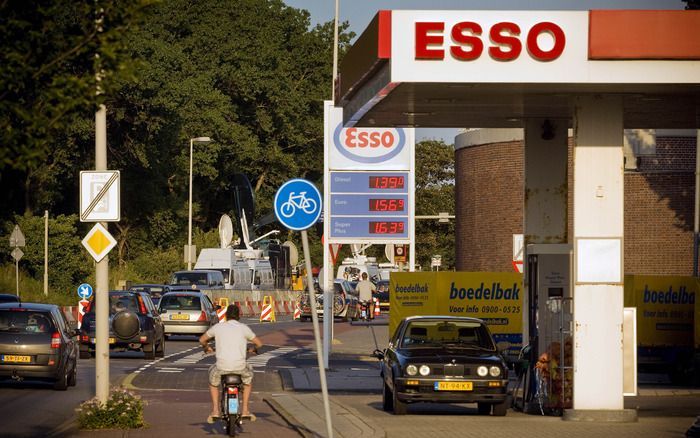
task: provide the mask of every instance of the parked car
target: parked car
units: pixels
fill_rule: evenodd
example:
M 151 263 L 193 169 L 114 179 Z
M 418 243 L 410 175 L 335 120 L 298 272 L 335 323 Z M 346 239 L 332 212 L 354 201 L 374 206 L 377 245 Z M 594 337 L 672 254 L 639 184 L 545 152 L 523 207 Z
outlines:
M 162 296 L 165 292 L 167 286 L 160 284 L 137 284 L 130 287 L 129 286 L 129 290 L 135 291 L 146 292 L 149 294 L 154 305 L 157 306 Z
M 193 270 L 189 271 L 177 271 L 171 276 L 170 284 L 166 286 L 166 292 L 174 291 L 197 290 L 224 289 L 224 278 L 222 272 L 217 270 Z
M 12 294 L 6 294 L 2 293 L 1 295 L 0 293 L 0 303 L 19 303 L 21 302 L 20 298 L 16 295 Z
M 334 282 L 334 303 L 333 305 L 334 317 L 339 318 L 346 321 L 350 319 L 356 321 L 359 317 L 358 303 L 359 299 L 356 291 L 347 280 L 337 279 Z M 311 307 L 308 297 L 308 293 L 304 292 L 300 303 L 301 313 L 300 321 L 311 320 Z M 323 293 L 316 293 L 317 314 L 321 319 L 324 313 L 323 304 Z
M 390 305 L 390 301 L 389 280 L 381 280 L 376 283 L 377 294 L 376 292 L 375 297 L 378 298 L 381 311 L 389 311 Z
M 209 297 L 200 292 L 186 292 L 170 292 L 163 295 L 159 304 L 159 311 L 164 323 L 166 337 L 172 334 L 187 334 L 200 336 L 202 334 L 219 321 L 216 311 L 219 306 L 214 306 L 210 300 Z
M 475 318 L 440 316 L 414 316 L 403 319 L 399 324 L 389 343 L 389 347 L 383 351 L 376 350 L 375 355 L 381 362 L 381 375 L 383 379 L 383 409 L 398 415 L 407 414 L 407 404 L 415 402 L 477 403 L 478 412 L 483 415 L 491 413 L 495 416 L 506 416 L 509 399 L 507 391 L 508 369 L 493 340 L 492 335 L 483 321 Z
M 30 303 L 0 303 L 0 378 L 10 378 L 20 381 L 27 379 L 52 382 L 55 390 L 66 390 L 68 386 L 75 386 L 77 381 L 77 362 L 78 352 L 77 331 L 68 323 L 59 307 L 55 305 Z
M 164 356 L 165 340 L 164 327 L 161 317 L 151 299 L 149 293 L 136 291 L 109 291 L 109 344 L 110 350 L 121 351 L 143 351 L 146 359 L 151 359 Z M 82 321 L 80 336 L 80 358 L 88 358 L 95 355 L 95 303 L 94 298 L 89 303 Z

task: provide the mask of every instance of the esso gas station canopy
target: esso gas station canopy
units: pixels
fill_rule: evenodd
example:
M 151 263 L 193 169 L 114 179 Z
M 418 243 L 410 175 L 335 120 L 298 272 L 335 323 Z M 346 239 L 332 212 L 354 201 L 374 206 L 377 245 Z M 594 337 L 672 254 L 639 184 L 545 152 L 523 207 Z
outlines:
M 603 10 L 587 11 L 425 11 L 395 10 L 379 12 L 343 59 L 336 94 L 336 103 L 344 108 L 344 126 L 481 127 L 523 127 L 523 119 L 540 117 L 572 119 L 574 97 L 584 95 L 617 95 L 623 98 L 625 128 L 700 128 L 700 11 Z

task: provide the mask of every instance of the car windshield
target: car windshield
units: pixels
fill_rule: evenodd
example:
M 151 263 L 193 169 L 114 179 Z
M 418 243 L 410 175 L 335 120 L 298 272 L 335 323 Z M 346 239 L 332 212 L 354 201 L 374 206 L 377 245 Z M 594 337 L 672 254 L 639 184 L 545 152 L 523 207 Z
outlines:
M 488 331 L 484 325 L 478 322 L 469 321 L 437 320 L 421 320 L 409 322 L 404 332 L 400 345 L 404 348 L 443 347 L 469 348 L 496 352 L 496 348 Z
M 53 322 L 48 312 L 32 311 L 8 309 L 4 309 L 0 311 L 0 332 L 25 333 L 47 333 L 55 331 Z
M 163 310 L 201 310 L 200 297 L 196 296 L 181 294 L 167 294 L 161 297 L 159 306 Z
M 174 274 L 171 280 L 171 285 L 186 285 L 188 286 L 193 284 L 202 285 L 207 285 L 207 273 L 187 272 L 185 273 L 178 273 Z

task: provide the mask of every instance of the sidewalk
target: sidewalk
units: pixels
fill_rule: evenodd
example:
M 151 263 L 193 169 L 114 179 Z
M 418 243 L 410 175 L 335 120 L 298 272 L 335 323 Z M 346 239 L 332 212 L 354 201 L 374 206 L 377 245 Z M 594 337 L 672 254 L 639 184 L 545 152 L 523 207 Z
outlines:
M 369 325 L 365 334 L 356 330 L 337 334 L 334 340 L 329 369 L 326 373 L 335 437 L 360 437 L 451 436 L 470 437 L 495 436 L 572 437 L 610 436 L 649 437 L 682 436 L 700 412 L 700 388 L 676 388 L 659 385 L 640 386 L 638 397 L 626 397 L 625 408 L 637 409 L 639 416 L 638 423 L 624 423 L 565 422 L 559 417 L 547 417 L 524 414 L 510 410 L 506 419 L 479 415 L 470 407 L 423 404 L 415 411 L 417 415 L 395 416 L 381 411 L 381 381 L 377 359 L 370 356 L 376 345 L 381 349 L 388 344 L 388 326 Z M 326 426 L 318 366 L 282 370 L 284 393 L 267 396 L 265 401 L 304 437 L 326 437 Z

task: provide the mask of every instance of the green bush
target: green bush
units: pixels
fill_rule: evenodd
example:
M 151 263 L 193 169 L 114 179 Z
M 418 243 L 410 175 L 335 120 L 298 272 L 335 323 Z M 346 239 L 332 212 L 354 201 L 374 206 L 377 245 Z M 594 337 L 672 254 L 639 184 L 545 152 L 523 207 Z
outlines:
M 146 426 L 143 415 L 143 410 L 145 403 L 139 396 L 132 393 L 123 388 L 112 388 L 109 399 L 103 406 L 96 398 L 83 402 L 76 410 L 78 415 L 78 423 L 80 428 L 89 430 L 100 429 L 126 429 L 141 428 Z

